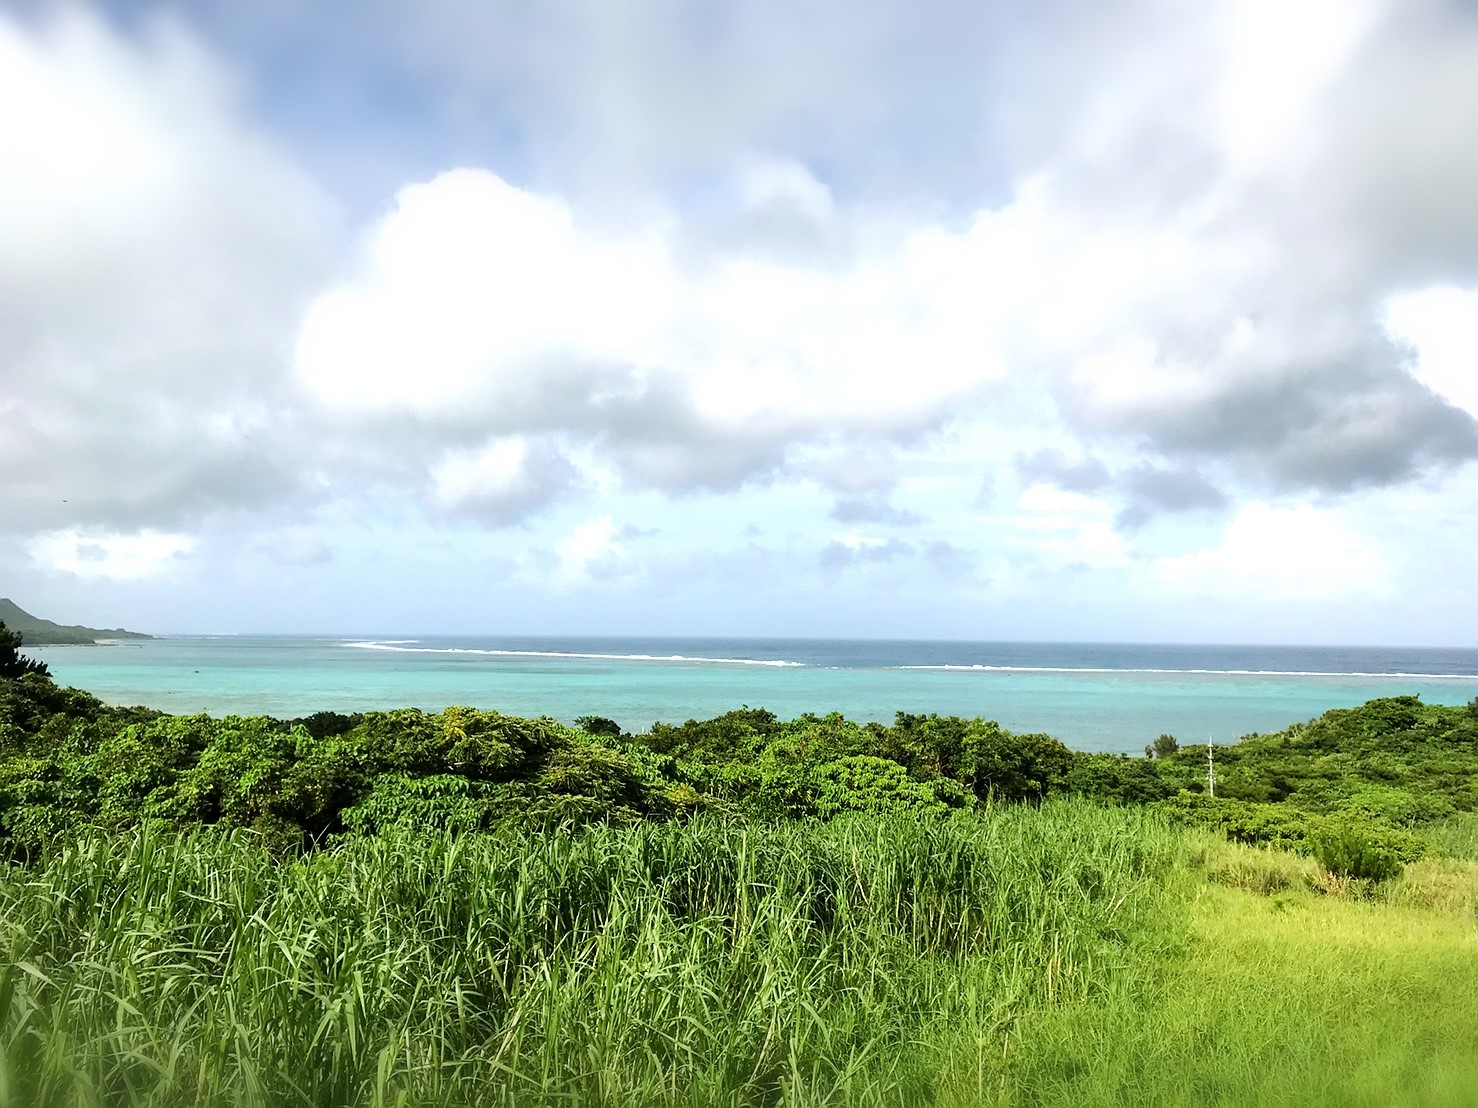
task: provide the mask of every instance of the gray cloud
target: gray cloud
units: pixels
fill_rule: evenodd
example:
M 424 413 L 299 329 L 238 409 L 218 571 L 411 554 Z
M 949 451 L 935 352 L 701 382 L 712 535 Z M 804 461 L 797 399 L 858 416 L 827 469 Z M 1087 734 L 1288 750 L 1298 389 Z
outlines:
M 828 455 L 815 465 L 815 475 L 826 487 L 840 494 L 854 495 L 886 494 L 892 491 L 897 481 L 897 459 L 891 451 L 876 444 L 849 446 Z
M 0 47 L 37 63 L 28 73 L 27 127 L 12 135 L 0 121 L 0 400 L 0 468 L 7 484 L 0 527 L 21 530 L 80 523 L 122 527 L 179 523 L 217 506 L 258 506 L 290 493 L 297 483 L 305 441 L 287 368 L 297 317 L 326 270 L 326 233 L 334 224 L 333 209 L 272 145 L 237 121 L 227 88 L 185 35 L 168 21 L 149 25 L 137 41 L 122 41 L 78 9 L 27 29 L 0 16 Z
M 495 467 L 491 473 L 477 464 L 476 456 L 447 463 L 437 473 L 435 497 L 447 511 L 496 527 L 508 526 L 519 522 L 550 504 L 568 496 L 582 484 L 579 472 L 558 445 L 546 439 L 521 442 L 519 456 Z
M 1149 404 L 1113 418 L 1117 429 L 1142 435 L 1158 452 L 1171 459 L 1230 462 L 1246 476 L 1278 492 L 1311 489 L 1339 492 L 1404 481 L 1433 466 L 1452 466 L 1478 456 L 1478 422 L 1433 394 L 1404 370 L 1405 352 L 1382 336 L 1373 336 L 1346 359 L 1280 365 L 1272 372 L 1225 376 L 1194 401 Z M 1069 403 L 1089 423 L 1102 421 L 1098 413 L 1078 409 Z
M 844 523 L 856 523 L 869 522 L 895 526 L 913 526 L 922 522 L 922 517 L 917 512 L 896 507 L 884 496 L 877 494 L 838 498 L 830 513 L 831 518 Z
M 622 439 L 608 431 L 595 438 L 628 481 L 636 486 L 677 493 L 699 490 L 719 492 L 736 490 L 752 480 L 768 477 L 783 464 L 790 445 L 785 436 L 714 431 L 689 412 L 686 419 L 679 417 L 666 424 L 654 422 L 629 439 Z
M 1143 524 L 1156 515 L 1192 511 L 1217 511 L 1228 507 L 1232 504 L 1228 495 L 1197 472 L 1142 465 L 1120 476 L 1118 483 L 1128 501 L 1117 517 L 1121 526 L 1132 528 Z
M 924 558 L 940 575 L 949 580 L 961 580 L 974 574 L 976 563 L 975 556 L 955 545 L 943 540 L 935 540 L 924 549 Z
M 1025 483 L 1046 482 L 1068 491 L 1086 494 L 1097 492 L 1107 487 L 1112 482 L 1112 476 L 1102 461 L 1094 458 L 1070 459 L 1061 451 L 1048 449 L 1020 455 L 1015 459 L 1015 468 Z
M 1226 38 L 1207 31 L 1232 8 L 1188 9 L 1159 21 L 1140 11 L 1143 41 L 1105 52 L 1101 42 L 1075 38 L 1052 56 L 1084 64 L 1084 81 L 1068 86 L 1078 97 L 1100 96 L 1092 135 L 1065 109 L 1057 131 L 1042 131 L 1054 201 L 1085 224 L 1184 240 L 1184 255 L 1161 274 L 1132 276 L 1113 325 L 1098 341 L 1137 347 L 1159 386 L 1129 394 L 1094 374 L 1127 373 L 1065 365 L 1057 389 L 1064 410 L 1079 430 L 1124 437 L 1178 464 L 1216 462 L 1265 490 L 1334 492 L 1403 481 L 1432 468 L 1452 467 L 1478 456 L 1478 426 L 1411 379 L 1408 352 L 1381 331 L 1382 301 L 1390 294 L 1440 281 L 1471 282 L 1478 274 L 1478 216 L 1468 200 L 1478 188 L 1478 149 L 1467 139 L 1478 94 L 1478 23 L 1469 4 L 1424 0 L 1382 5 L 1353 48 L 1304 102 L 1292 97 L 1269 119 L 1252 124 L 1251 142 L 1274 142 L 1266 152 L 1247 155 L 1228 143 L 1217 84 L 1225 75 Z M 1338 27 L 1319 27 L 1309 53 L 1338 40 Z M 1319 80 L 1318 61 L 1311 58 L 1294 80 Z M 1333 22 L 1357 16 L 1351 9 L 1330 13 Z M 1256 73 L 1257 82 L 1272 82 L 1278 74 Z
M 1072 459 L 1059 450 L 1044 450 L 1018 456 L 1014 465 L 1019 477 L 1027 484 L 1044 482 L 1067 491 L 1117 500 L 1123 504 L 1116 518 L 1121 526 L 1134 528 L 1161 514 L 1201 510 L 1220 510 L 1232 504 L 1228 495 L 1195 469 L 1143 463 L 1127 469 L 1112 470 L 1100 459 L 1089 457 Z

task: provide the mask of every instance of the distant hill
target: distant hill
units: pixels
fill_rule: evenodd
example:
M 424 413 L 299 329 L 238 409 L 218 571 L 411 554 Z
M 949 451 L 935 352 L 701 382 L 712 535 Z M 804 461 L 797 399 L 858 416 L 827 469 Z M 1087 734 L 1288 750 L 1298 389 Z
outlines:
M 30 615 L 8 598 L 0 598 L 0 619 L 10 630 L 21 632 L 23 645 L 93 644 L 100 640 L 113 639 L 150 639 L 150 635 L 119 629 L 101 629 L 63 625 Z

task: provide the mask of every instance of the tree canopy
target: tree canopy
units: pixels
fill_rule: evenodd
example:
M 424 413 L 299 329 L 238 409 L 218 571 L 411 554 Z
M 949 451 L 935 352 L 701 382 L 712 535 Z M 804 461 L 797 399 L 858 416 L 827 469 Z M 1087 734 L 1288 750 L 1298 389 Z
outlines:
M 19 649 L 22 644 L 21 632 L 9 630 L 4 622 L 0 619 L 0 678 L 16 679 L 32 673 L 49 678 L 49 669 L 44 663 L 20 654 Z

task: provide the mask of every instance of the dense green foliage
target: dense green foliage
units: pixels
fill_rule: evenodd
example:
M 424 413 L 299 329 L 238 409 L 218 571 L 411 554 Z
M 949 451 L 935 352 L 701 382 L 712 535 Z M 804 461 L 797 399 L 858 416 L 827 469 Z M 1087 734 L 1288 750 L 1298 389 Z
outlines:
M 1331 710 L 1312 722 L 1295 724 L 1276 734 L 1248 736 L 1238 743 L 1216 749 L 1216 798 L 1204 795 L 1199 782 L 1208 758 L 1206 746 L 1183 747 L 1148 764 L 1168 793 L 1157 806 L 1180 822 L 1220 829 L 1235 841 L 1288 848 L 1330 859 L 1348 859 L 1356 841 L 1366 844 L 1370 870 L 1390 870 L 1421 855 L 1429 838 L 1426 830 L 1478 807 L 1478 716 L 1468 707 L 1426 706 L 1413 696 L 1376 699 L 1356 708 Z M 1377 855 L 1394 861 L 1375 863 Z
M 1326 870 L 1335 875 L 1359 880 L 1384 881 L 1396 876 L 1402 871 L 1403 861 L 1397 850 L 1387 843 L 1346 825 L 1332 828 L 1316 834 L 1310 839 L 1315 857 Z
M 0 682 L 0 849 L 30 852 L 70 827 L 124 830 L 152 820 L 180 827 L 256 828 L 280 848 L 403 827 L 473 833 L 505 824 L 626 824 L 707 814 L 765 819 L 829 818 L 848 812 L 882 812 L 932 818 L 1001 801 L 1033 802 L 1064 793 L 1116 804 L 1151 804 L 1178 823 L 1220 830 L 1236 841 L 1335 855 L 1331 842 L 1361 840 L 1376 854 L 1409 863 L 1425 850 L 1424 830 L 1478 807 L 1478 715 L 1468 708 L 1429 706 L 1410 696 L 1378 700 L 1217 749 L 1217 795 L 1206 793 L 1206 746 L 1183 746 L 1161 734 L 1144 758 L 1074 752 L 1046 734 L 1011 734 L 990 720 L 899 714 L 892 726 L 808 714 L 786 722 L 759 708 L 629 735 L 609 720 L 586 716 L 575 727 L 466 708 L 316 715 L 288 722 L 264 717 L 177 717 L 141 709 L 116 709 L 34 674 Z
M 18 631 L 9 630 L 3 620 L 0 620 L 0 679 L 17 679 L 31 673 L 43 678 L 49 677 L 49 668 L 40 661 L 21 654 L 18 649 L 22 644 L 22 636 Z
M 170 716 L 138 709 L 111 709 L 84 694 L 29 677 L 0 685 L 0 840 L 25 852 L 51 840 L 62 829 L 85 825 L 117 831 L 151 820 L 182 826 L 256 827 L 281 845 L 406 826 L 464 832 L 486 830 L 505 822 L 582 824 L 686 817 L 700 811 L 771 819 L 872 811 L 935 815 L 996 800 L 1039 800 L 1060 789 L 1073 755 L 1046 735 L 1014 736 L 988 721 L 901 716 L 894 727 L 860 726 L 835 715 L 784 722 L 754 709 L 629 737 L 602 720 L 583 720 L 581 728 L 457 707 L 435 714 L 406 710 L 347 716 L 325 713 L 290 722 L 260 717 Z

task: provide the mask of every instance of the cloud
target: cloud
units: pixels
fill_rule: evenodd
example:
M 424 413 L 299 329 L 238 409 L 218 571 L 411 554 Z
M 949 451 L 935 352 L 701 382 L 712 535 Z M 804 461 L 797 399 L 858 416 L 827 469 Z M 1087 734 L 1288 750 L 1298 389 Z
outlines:
M 1308 506 L 1282 507 L 1254 503 L 1242 509 L 1228 526 L 1221 545 L 1155 561 L 1153 577 L 1173 590 L 1184 594 L 1263 600 L 1297 601 L 1335 598 L 1350 602 L 1388 595 L 1392 588 L 1391 569 L 1387 559 L 1330 515 Z
M 1024 272 L 1025 311 L 1052 371 L 1062 410 L 1080 433 L 1132 443 L 1178 466 L 1216 463 L 1262 489 L 1345 492 L 1463 463 L 1478 454 L 1478 431 L 1472 419 L 1410 376 L 1406 347 L 1391 340 L 1382 325 L 1382 303 L 1395 290 L 1478 265 L 1474 216 L 1456 198 L 1478 186 L 1478 159 L 1453 130 L 1478 91 L 1478 23 L 1449 3 L 1334 5 L 1311 0 L 1291 5 L 1228 4 L 1189 9 L 1159 21 L 1139 11 L 1140 42 L 1120 51 L 1070 44 L 1056 55 L 1084 62 L 1086 77 L 1074 87 L 1096 97 L 1047 133 L 1034 187 L 1018 191 L 1013 207 L 1040 247 L 1040 261 Z
M 1194 511 L 1217 511 L 1231 506 L 1232 501 L 1226 493 L 1195 471 L 1141 465 L 1122 475 L 1118 480 L 1127 497 L 1126 505 L 1117 517 L 1121 525 L 1131 527 L 1137 526 L 1160 514 Z
M 194 5 L 187 16 L 94 18 L 77 6 L 31 22 L 0 15 L 0 99 L 28 107 L 0 117 L 0 532 L 51 536 L 52 564 L 128 564 L 97 538 L 293 526 L 316 498 L 351 519 L 384 506 L 418 528 L 528 528 L 531 567 L 566 585 L 629 574 L 647 552 L 615 521 L 631 507 L 672 545 L 726 541 L 691 521 L 689 508 L 759 520 L 804 571 L 895 559 L 891 573 L 998 563 L 1022 587 L 1076 566 L 1140 581 L 1149 543 L 1228 519 L 1243 534 L 1242 499 L 1363 505 L 1369 488 L 1440 480 L 1478 454 L 1471 296 L 1478 265 L 1478 154 L 1466 105 L 1478 101 L 1478 25 L 1467 5 L 1431 0 L 1001 5 L 771 2 L 706 12 L 641 2 L 618 18 L 573 0 L 521 7 L 432 0 L 370 11 L 350 26 L 308 5 Z M 1209 554 L 1151 575 L 1162 588 L 1201 588 L 1220 564 Z M 926 518 L 961 545 L 873 536 Z M 327 70 L 354 86 L 341 101 L 315 85 Z M 256 26 L 249 50 L 221 28 Z M 339 203 L 360 215 L 344 235 Z M 490 534 L 488 549 L 525 540 Z
M 1113 507 L 1106 501 L 1080 493 L 1066 491 L 1047 484 L 1034 484 L 1023 490 L 1018 499 L 1020 513 L 1012 520 L 1014 531 L 1009 540 L 1018 550 L 1040 566 L 1049 569 L 1078 568 L 1111 569 L 1127 567 L 1131 560 L 1131 546 L 1113 527 Z
M 1070 459 L 1059 450 L 1043 450 L 1017 456 L 1015 466 L 1018 474 L 1032 487 L 1042 485 L 1077 494 L 1096 494 L 1122 502 L 1116 518 L 1121 526 L 1134 528 L 1161 514 L 1200 510 L 1218 510 L 1231 504 L 1228 495 L 1199 473 L 1191 469 L 1167 467 L 1150 463 L 1141 463 L 1114 471 L 1099 458 Z
M 618 540 L 620 532 L 610 515 L 602 515 L 591 519 L 577 526 L 558 543 L 555 551 L 557 561 L 554 577 L 557 582 L 567 587 L 583 584 L 594 578 L 607 577 L 615 573 L 625 552 Z
M 271 534 L 257 545 L 256 551 L 266 558 L 281 565 L 300 567 L 327 565 L 335 560 L 335 548 L 311 527 L 298 526 L 284 529 Z
M 555 0 L 535 5 L 490 5 L 473 0 L 431 0 L 423 4 L 379 8 L 356 29 L 375 36 L 397 79 L 436 90 L 447 100 L 496 120 L 501 129 L 516 136 L 537 173 L 564 180 L 574 192 L 612 201 L 612 194 L 651 193 L 676 177 L 701 190 L 756 150 L 805 151 L 870 195 L 922 189 L 932 203 L 941 190 L 975 189 L 993 154 L 984 84 L 1015 13 L 993 6 L 933 2 L 920 6 L 873 0 L 841 6 L 833 0 L 766 0 L 738 6 L 682 6 L 662 0 L 638 0 L 616 15 L 580 0 Z M 342 41 L 345 31 L 321 20 L 317 34 Z M 302 35 L 312 17 L 299 15 L 290 33 Z
M 1415 291 L 1397 294 L 1386 302 L 1386 327 L 1393 335 L 1411 345 L 1416 353 L 1411 372 L 1420 382 L 1450 403 L 1474 416 L 1478 416 L 1478 289 L 1466 289 L 1447 284 L 1439 284 Z
M 161 18 L 126 38 L 76 6 L 32 24 L 0 14 L 0 101 L 25 108 L 0 113 L 0 470 L 7 476 L 2 527 L 23 531 L 69 523 L 119 528 L 176 523 L 221 505 L 252 506 L 289 494 L 297 484 L 294 398 L 284 370 L 299 310 L 322 271 L 325 230 L 333 223 L 332 208 L 269 140 L 241 122 L 231 82 L 178 24 Z
M 553 442 L 518 436 L 494 437 L 478 449 L 449 452 L 433 467 L 434 500 L 440 507 L 498 526 L 509 524 L 568 494 L 579 482 L 578 470 Z
M 912 526 L 921 522 L 923 517 L 915 511 L 899 508 L 890 503 L 887 497 L 877 494 L 838 498 L 830 513 L 831 518 L 842 523 L 874 523 L 895 526 Z
M 935 540 L 924 549 L 924 558 L 932 568 L 947 580 L 958 580 L 968 577 L 974 572 L 977 559 L 968 552 L 945 540 Z
M 368 233 L 361 271 L 317 298 L 308 312 L 298 344 L 297 369 L 305 388 L 342 419 L 398 424 L 409 419 L 454 439 L 536 433 L 555 434 L 596 455 L 630 485 L 673 491 L 728 488 L 772 477 L 794 447 L 847 435 L 876 442 L 906 439 L 938 426 L 999 376 L 1003 368 L 991 345 L 992 275 L 979 242 L 935 227 L 914 228 L 881 242 L 839 270 L 739 253 L 684 259 L 676 219 L 665 217 L 615 233 L 583 224 L 565 200 L 518 189 L 488 170 L 458 169 L 400 191 L 395 209 Z M 743 201 L 768 205 L 788 189 L 813 217 L 833 219 L 820 185 L 793 165 Z M 836 474 L 832 479 L 850 487 L 858 480 Z M 570 487 L 550 482 L 550 498 Z
M 1060 450 L 1045 449 L 1017 456 L 1015 464 L 1018 474 L 1030 485 L 1045 482 L 1073 493 L 1095 493 L 1111 484 L 1111 473 L 1101 460 L 1094 458 L 1071 460 Z
M 910 556 L 915 552 L 913 546 L 905 541 L 864 534 L 856 531 L 835 534 L 822 550 L 819 559 L 822 570 L 835 572 L 851 565 L 866 563 L 885 563 L 901 557 Z
M 303 384 L 342 419 L 415 421 L 431 440 L 471 451 L 486 436 L 551 435 L 598 460 L 628 486 L 678 493 L 772 481 L 808 449 L 849 443 L 815 474 L 838 491 L 837 518 L 884 520 L 892 451 L 961 418 L 1012 421 L 1045 388 L 1072 432 L 1132 460 L 1113 475 L 1126 526 L 1163 512 L 1223 508 L 1234 485 L 1261 493 L 1346 492 L 1404 481 L 1478 457 L 1478 423 L 1411 371 L 1410 349 L 1386 328 L 1384 304 L 1395 289 L 1478 261 L 1459 244 L 1440 252 L 1414 222 L 1415 186 L 1439 163 L 1467 182 L 1468 161 L 1449 157 L 1438 135 L 1382 133 L 1410 162 L 1394 170 L 1348 106 L 1393 98 L 1406 118 L 1450 117 L 1468 78 L 1458 59 L 1478 57 L 1478 34 L 1434 3 L 1421 19 L 1393 6 L 1352 7 L 1306 0 L 1292 9 L 1227 4 L 1174 15 L 1131 5 L 1120 49 L 1088 51 L 1098 21 L 1045 39 L 1041 75 L 1010 69 L 1014 106 L 1040 124 L 1032 140 L 1011 148 L 1013 177 L 995 199 L 940 217 L 850 202 L 808 162 L 737 145 L 703 177 L 702 203 L 673 203 L 658 182 L 616 184 L 608 197 L 517 186 L 489 169 L 461 168 L 400 190 L 394 209 L 365 234 L 363 264 L 315 301 L 297 347 Z M 1098 494 L 1112 475 L 1091 453 L 1076 463 L 1049 453 L 1025 454 L 1017 465 L 1025 479 Z M 593 24 L 586 42 L 657 135 L 671 121 Z M 678 79 L 665 43 L 654 81 Z M 577 483 L 548 482 L 545 501 L 568 495 Z M 720 93 L 695 71 L 696 98 Z M 1438 59 L 1437 76 L 1419 74 L 1427 56 Z M 1077 66 L 1085 76 L 1047 87 Z
M 31 540 L 30 547 L 31 559 L 41 567 L 86 579 L 137 580 L 159 574 L 194 549 L 194 540 L 184 535 L 163 533 L 147 529 L 133 534 L 122 534 L 75 528 L 44 533 Z
M 823 453 L 815 462 L 813 468 L 817 479 L 826 487 L 837 493 L 852 495 L 890 493 L 896 485 L 898 466 L 897 459 L 893 452 L 877 444 L 852 444 L 841 449 Z

